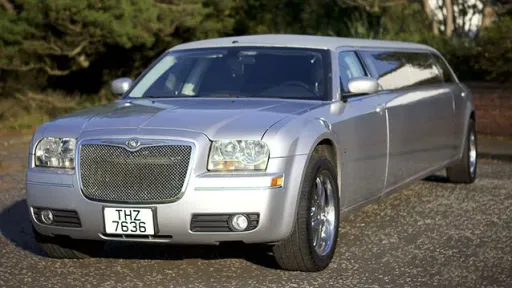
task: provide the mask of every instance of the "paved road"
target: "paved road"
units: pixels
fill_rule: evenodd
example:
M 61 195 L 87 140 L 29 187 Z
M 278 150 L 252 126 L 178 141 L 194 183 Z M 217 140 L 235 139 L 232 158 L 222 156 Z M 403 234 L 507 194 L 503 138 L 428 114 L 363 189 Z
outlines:
M 23 168 L 26 162 L 26 145 L 12 145 L 0 151 L 0 287 L 24 287 L 29 286 L 68 287 L 72 286 L 91 287 L 232 287 L 428 287 L 434 286 L 463 287 L 490 286 L 512 288 L 512 164 L 488 161 L 480 163 L 479 178 L 475 184 L 468 186 L 447 184 L 441 175 L 415 184 L 352 215 L 342 222 L 341 239 L 333 264 L 324 272 L 312 274 L 280 271 L 267 253 L 257 247 L 177 247 L 110 244 L 106 249 L 104 258 L 85 260 L 53 260 L 41 255 L 32 237 L 25 197 Z

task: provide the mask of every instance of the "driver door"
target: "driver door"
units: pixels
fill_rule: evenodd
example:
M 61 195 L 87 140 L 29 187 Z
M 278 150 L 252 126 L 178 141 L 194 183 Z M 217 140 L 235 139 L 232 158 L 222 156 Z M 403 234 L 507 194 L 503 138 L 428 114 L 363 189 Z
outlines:
M 347 100 L 344 112 L 340 115 L 341 119 L 332 126 L 339 138 L 340 146 L 343 150 L 342 160 L 343 162 L 341 174 L 341 189 L 346 197 L 345 208 L 349 208 L 371 199 L 378 197 L 383 191 L 385 184 L 387 157 L 387 124 L 385 110 L 383 104 L 387 99 L 386 95 L 374 94 L 351 98 Z M 338 54 L 338 66 L 340 78 L 340 89 L 342 93 L 348 92 L 348 81 L 354 77 L 367 76 L 368 74 L 363 67 L 356 51 L 343 51 Z

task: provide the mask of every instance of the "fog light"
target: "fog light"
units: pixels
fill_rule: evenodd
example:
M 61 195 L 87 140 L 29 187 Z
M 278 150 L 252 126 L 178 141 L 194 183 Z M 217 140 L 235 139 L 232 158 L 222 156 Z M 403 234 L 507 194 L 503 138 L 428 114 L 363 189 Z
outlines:
M 230 220 L 230 225 L 233 230 L 238 232 L 243 231 L 248 227 L 249 222 L 248 218 L 245 215 L 239 214 L 232 216 Z
M 46 224 L 49 225 L 53 223 L 53 215 L 51 211 L 46 209 L 40 212 L 41 219 L 45 225 Z

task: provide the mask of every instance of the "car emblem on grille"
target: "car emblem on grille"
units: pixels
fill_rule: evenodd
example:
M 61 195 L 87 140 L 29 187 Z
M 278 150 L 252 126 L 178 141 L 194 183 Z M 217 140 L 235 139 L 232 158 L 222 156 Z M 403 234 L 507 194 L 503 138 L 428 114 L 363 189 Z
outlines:
M 140 144 L 141 144 L 139 140 L 135 139 L 131 139 L 127 141 L 126 144 L 129 148 L 134 149 L 140 146 Z

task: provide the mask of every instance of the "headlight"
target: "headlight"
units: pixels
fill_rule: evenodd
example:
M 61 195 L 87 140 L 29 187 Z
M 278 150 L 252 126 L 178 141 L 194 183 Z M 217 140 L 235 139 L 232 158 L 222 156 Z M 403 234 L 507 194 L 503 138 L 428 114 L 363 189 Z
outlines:
M 54 138 L 50 137 L 48 138 L 44 138 L 40 140 L 36 147 L 35 154 L 35 166 L 40 167 L 47 167 L 60 168 L 73 169 L 75 166 L 74 162 L 75 158 L 75 152 L 76 140 L 72 138 Z
M 266 169 L 269 157 L 269 148 L 265 142 L 258 140 L 230 140 L 228 141 L 214 141 L 212 144 L 208 164 L 208 170 L 213 171 L 247 170 L 264 170 Z

